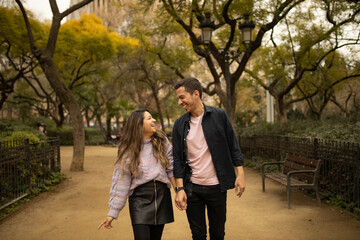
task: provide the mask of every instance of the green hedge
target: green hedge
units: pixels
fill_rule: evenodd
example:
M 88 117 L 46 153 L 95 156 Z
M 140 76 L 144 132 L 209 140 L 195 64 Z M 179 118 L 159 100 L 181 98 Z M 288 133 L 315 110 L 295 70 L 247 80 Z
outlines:
M 311 137 L 327 139 L 334 139 L 348 141 L 360 142 L 360 122 L 351 123 L 346 121 L 324 120 L 326 121 L 308 120 L 289 120 L 288 122 L 284 123 L 277 122 L 273 123 L 262 122 L 258 122 L 246 127 L 238 127 L 237 129 L 239 134 L 244 136 L 265 135 L 283 135 L 294 136 Z
M 16 139 L 24 139 L 29 138 L 31 143 L 32 142 L 38 142 L 46 139 L 46 137 L 40 133 L 36 127 L 32 127 L 24 124 L 21 121 L 17 120 L 1 120 L 0 123 L 0 141 L 6 141 Z
M 29 138 L 30 140 L 34 136 L 39 139 L 39 141 L 45 140 L 47 137 L 41 134 L 37 127 L 37 123 L 42 122 L 46 124 L 47 134 L 48 137 L 55 137 L 60 136 L 60 145 L 73 145 L 73 135 L 71 126 L 65 125 L 61 128 L 57 128 L 55 124 L 51 119 L 43 118 L 37 118 L 29 120 L 25 123 L 20 120 L 16 119 L 0 120 L 0 141 L 15 139 L 17 138 L 15 136 L 11 137 L 14 133 L 19 134 L 18 139 L 25 138 Z M 100 145 L 105 143 L 104 139 L 99 129 L 89 128 L 85 128 L 85 137 L 86 145 Z
M 68 126 L 67 126 L 60 129 L 49 129 L 46 134 L 50 137 L 54 137 L 59 136 L 60 138 L 60 145 L 73 145 L 73 137 L 72 128 Z M 104 139 L 99 129 L 87 128 L 85 128 L 85 144 L 88 145 L 100 145 L 105 143 Z
M 4 141 L 5 143 L 2 150 L 5 154 L 1 160 L 6 162 L 2 165 L 2 170 L 7 173 L 1 177 L 0 186 L 1 192 L 0 205 L 3 205 L 18 197 L 19 197 L 19 192 L 24 192 L 29 186 L 27 180 L 29 176 L 31 193 L 36 195 L 41 192 L 49 190 L 53 186 L 62 181 L 62 176 L 59 169 L 51 169 L 50 167 L 51 155 L 38 155 L 42 152 L 41 148 L 47 148 L 49 144 L 42 141 L 46 138 L 38 131 L 33 131 L 29 128 L 28 131 L 23 130 L 11 131 L 1 131 L 0 141 Z M 7 215 L 8 211 L 12 209 L 12 207 L 8 207 L 0 212 L 0 218 Z M 29 161 L 25 161 L 25 158 L 19 159 L 13 156 L 14 150 L 21 156 L 25 156 Z M 29 139 L 29 148 L 20 147 L 25 144 L 25 139 Z M 7 128 L 14 129 L 6 125 Z M 23 127 L 22 129 L 27 129 Z

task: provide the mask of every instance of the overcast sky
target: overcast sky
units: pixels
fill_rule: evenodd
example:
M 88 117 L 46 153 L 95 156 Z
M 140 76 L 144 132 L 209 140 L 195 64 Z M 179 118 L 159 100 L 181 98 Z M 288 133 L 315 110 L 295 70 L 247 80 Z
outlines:
M 31 10 L 36 16 L 37 19 L 42 20 L 47 19 L 51 19 L 52 17 L 52 13 L 50 7 L 49 1 L 47 0 L 26 0 L 25 8 L 26 6 L 26 8 Z M 60 12 L 61 12 L 68 8 L 70 3 L 70 0 L 57 0 L 57 2 Z

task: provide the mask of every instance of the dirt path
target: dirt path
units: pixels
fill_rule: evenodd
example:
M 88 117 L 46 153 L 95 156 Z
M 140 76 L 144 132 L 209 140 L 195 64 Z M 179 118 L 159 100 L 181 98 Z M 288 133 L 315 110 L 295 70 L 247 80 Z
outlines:
M 98 146 L 86 148 L 85 172 L 76 173 L 68 171 L 72 154 L 72 147 L 61 147 L 61 153 L 63 173 L 67 174 L 70 179 L 61 184 L 53 192 L 42 194 L 20 211 L 2 222 L 0 226 L 0 240 L 26 240 L 30 239 L 39 240 L 73 240 L 132 239 L 132 230 L 127 205 L 121 213 L 112 230 L 97 230 L 97 226 L 105 217 L 108 210 L 108 195 L 117 148 Z M 247 184 L 246 191 L 241 199 L 236 198 L 233 191 L 228 191 L 228 214 L 225 239 L 230 240 L 244 239 L 255 240 L 289 240 L 293 239 L 352 240 L 359 239 L 360 233 L 360 222 L 352 216 L 326 204 L 318 207 L 314 198 L 302 195 L 301 191 L 295 191 L 293 199 L 293 209 L 287 209 L 286 191 L 284 187 L 268 180 L 266 193 L 261 192 L 261 175 L 257 172 L 249 168 L 245 169 Z M 187 222 L 185 213 L 174 209 L 176 222 L 166 225 L 163 236 L 163 240 L 177 240 L 192 239 Z

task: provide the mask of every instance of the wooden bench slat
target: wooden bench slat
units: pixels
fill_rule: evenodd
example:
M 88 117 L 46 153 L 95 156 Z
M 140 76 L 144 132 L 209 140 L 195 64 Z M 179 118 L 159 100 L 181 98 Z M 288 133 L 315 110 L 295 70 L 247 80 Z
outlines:
M 284 173 L 286 173 L 293 170 L 315 170 L 316 167 L 306 166 L 296 163 L 292 162 L 288 162 L 288 161 L 284 163 L 284 171 L 287 171 Z
M 319 196 L 318 181 L 320 172 L 320 168 L 321 160 L 310 159 L 287 154 L 285 160 L 283 164 L 283 173 L 265 173 L 265 166 L 269 165 L 265 162 L 262 166 L 262 179 L 263 191 L 265 191 L 265 176 L 286 186 L 287 186 L 288 182 L 287 183 L 288 173 L 294 171 L 312 170 L 314 172 L 296 173 L 291 173 L 290 185 L 287 189 L 288 199 L 288 208 L 291 208 L 291 188 L 296 187 L 312 188 L 316 193 L 316 197 L 320 206 L 321 201 Z
M 307 183 L 313 183 L 314 178 L 314 174 L 300 173 L 295 173 L 297 174 L 293 174 L 292 177 L 294 177 L 302 181 L 305 181 Z
M 284 185 L 287 185 L 287 175 L 283 174 L 278 174 L 274 173 L 276 174 L 267 174 L 264 176 L 269 177 L 269 178 L 279 182 L 280 183 Z M 291 186 L 301 185 L 308 184 L 312 184 L 312 181 L 303 183 L 305 182 L 299 180 L 295 178 L 291 178 Z
M 311 167 L 316 168 L 318 160 L 306 158 L 299 157 L 294 155 L 288 155 L 287 158 L 288 161 L 294 162 L 298 162 L 303 164 L 306 165 L 313 166 Z

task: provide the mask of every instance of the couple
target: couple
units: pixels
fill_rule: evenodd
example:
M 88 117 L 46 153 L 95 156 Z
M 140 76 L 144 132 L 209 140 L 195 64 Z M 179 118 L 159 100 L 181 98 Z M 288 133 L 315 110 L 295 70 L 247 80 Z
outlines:
M 188 112 L 176 120 L 173 128 L 172 141 L 172 147 L 162 131 L 156 130 L 154 125 L 155 121 L 147 110 L 138 110 L 132 113 L 125 126 L 124 133 L 119 146 L 118 159 L 116 163 L 110 193 L 110 210 L 106 219 L 100 224 L 99 229 L 103 226 L 108 229 L 112 228 L 112 221 L 117 218 L 119 213 L 125 205 L 127 197 L 129 198 L 129 207 L 134 236 L 135 240 L 146 239 L 161 239 L 164 224 L 174 221 L 170 190 L 171 184 L 176 189 L 175 204 L 178 209 L 186 211 L 193 239 L 206 239 L 207 231 L 205 217 L 205 206 L 208 214 L 210 239 L 224 239 L 225 231 L 227 190 L 235 187 L 236 195 L 240 197 L 245 189 L 245 181 L 242 155 L 232 126 L 224 110 L 204 105 L 201 100 L 202 90 L 200 82 L 194 78 L 186 78 L 179 81 L 175 86 L 178 103 Z

